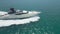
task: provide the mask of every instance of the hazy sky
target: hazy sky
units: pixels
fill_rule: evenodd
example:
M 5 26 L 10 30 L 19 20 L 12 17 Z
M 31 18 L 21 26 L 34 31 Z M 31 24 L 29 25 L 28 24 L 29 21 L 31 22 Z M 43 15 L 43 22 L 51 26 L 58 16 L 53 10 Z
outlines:
M 45 8 L 50 9 L 54 9 L 52 8 L 56 9 L 54 8 L 59 9 L 60 7 L 60 0 L 0 0 L 0 8 L 5 7 L 3 8 L 8 7 L 15 7 L 26 8 L 24 7 L 29 8 L 38 8 L 38 9 L 40 8 L 47 9 Z

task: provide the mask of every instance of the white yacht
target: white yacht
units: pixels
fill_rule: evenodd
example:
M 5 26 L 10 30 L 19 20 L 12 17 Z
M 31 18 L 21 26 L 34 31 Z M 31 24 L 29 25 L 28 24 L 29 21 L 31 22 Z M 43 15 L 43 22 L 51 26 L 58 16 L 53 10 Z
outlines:
M 12 10 L 13 9 L 9 9 L 13 11 L 4 12 L 6 11 L 0 11 L 0 19 L 17 19 L 21 18 L 19 19 L 23 18 L 27 18 L 35 16 L 36 16 L 41 12 L 33 11 L 28 11 L 22 10 L 24 11 L 18 10 L 17 10 L 14 12 L 13 13 L 14 9 Z

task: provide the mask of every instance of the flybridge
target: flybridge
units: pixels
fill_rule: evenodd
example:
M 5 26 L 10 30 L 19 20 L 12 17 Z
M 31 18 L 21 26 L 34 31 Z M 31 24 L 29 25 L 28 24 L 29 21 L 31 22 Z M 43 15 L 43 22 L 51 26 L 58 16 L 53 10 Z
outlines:
M 17 11 L 13 9 L 15 8 L 10 8 L 10 12 L 9 10 L 8 14 L 16 14 L 17 15 L 24 14 L 28 13 L 28 11 L 24 11 L 18 10 Z

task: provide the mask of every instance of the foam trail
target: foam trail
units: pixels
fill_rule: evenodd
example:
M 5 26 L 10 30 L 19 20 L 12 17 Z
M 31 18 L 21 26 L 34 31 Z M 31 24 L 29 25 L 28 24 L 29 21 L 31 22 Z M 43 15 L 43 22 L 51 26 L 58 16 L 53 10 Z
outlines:
M 38 16 L 34 16 L 36 17 L 26 18 L 28 19 L 16 20 L 0 20 L 0 27 L 13 25 L 14 24 L 18 25 L 19 24 L 24 24 L 37 21 L 41 18 Z

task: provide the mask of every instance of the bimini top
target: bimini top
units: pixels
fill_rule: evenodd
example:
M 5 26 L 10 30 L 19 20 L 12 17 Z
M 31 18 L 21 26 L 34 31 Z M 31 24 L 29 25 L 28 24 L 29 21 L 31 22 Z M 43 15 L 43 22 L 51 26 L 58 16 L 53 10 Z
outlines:
M 15 8 L 10 8 L 10 12 L 9 10 L 8 14 L 12 14 L 17 12 L 13 9 Z

